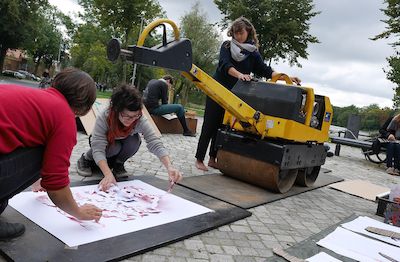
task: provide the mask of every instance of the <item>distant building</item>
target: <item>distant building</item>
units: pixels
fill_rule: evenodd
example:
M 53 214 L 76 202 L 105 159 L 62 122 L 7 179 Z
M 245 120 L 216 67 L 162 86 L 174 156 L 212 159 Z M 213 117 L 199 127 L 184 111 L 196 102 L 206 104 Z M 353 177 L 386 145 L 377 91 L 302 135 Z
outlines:
M 25 51 L 18 49 L 8 49 L 6 54 L 4 63 L 3 70 L 11 70 L 16 71 L 20 69 L 26 70 L 27 68 L 27 55 Z

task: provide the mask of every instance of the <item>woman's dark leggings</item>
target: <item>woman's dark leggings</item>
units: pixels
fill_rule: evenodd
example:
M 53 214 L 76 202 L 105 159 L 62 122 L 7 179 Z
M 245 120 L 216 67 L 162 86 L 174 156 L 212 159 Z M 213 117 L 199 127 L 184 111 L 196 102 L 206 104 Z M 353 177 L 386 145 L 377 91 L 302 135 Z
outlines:
M 389 142 L 387 145 L 386 153 L 387 157 L 387 167 L 393 167 L 397 169 L 399 169 L 400 167 L 400 144 L 398 143 Z
M 34 183 L 40 178 L 40 171 L 42 167 L 44 148 L 42 147 L 38 147 L 34 148 L 20 148 L 8 154 L 0 155 L 0 215 L 6 207 L 8 202 L 8 200 Z
M 107 159 L 111 159 L 111 157 L 114 161 L 112 162 L 123 163 L 137 152 L 141 144 L 141 139 L 139 134 L 130 135 L 124 139 L 117 140 L 116 139 L 114 144 L 110 145 L 107 146 L 106 151 L 106 157 Z M 93 160 L 92 149 L 91 149 L 85 154 L 85 158 L 89 160 Z
M 195 157 L 198 160 L 203 161 L 205 157 L 208 146 L 211 139 L 211 144 L 209 154 L 209 156 L 215 158 L 217 154 L 217 150 L 215 148 L 215 142 L 218 129 L 221 127 L 224 115 L 225 110 L 214 101 L 208 97 L 206 99 L 206 103 L 204 115 L 204 119 Z

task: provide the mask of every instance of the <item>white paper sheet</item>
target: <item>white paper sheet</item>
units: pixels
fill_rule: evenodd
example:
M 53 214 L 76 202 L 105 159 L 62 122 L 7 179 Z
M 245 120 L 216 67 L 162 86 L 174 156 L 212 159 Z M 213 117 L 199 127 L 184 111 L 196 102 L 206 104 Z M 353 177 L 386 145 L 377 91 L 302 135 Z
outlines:
M 166 192 L 138 180 L 123 182 L 118 183 L 119 191 L 115 190 L 108 195 L 97 190 L 97 185 L 76 187 L 71 188 L 75 199 L 80 205 L 85 203 L 94 204 L 103 209 L 103 216 L 98 223 L 91 221 L 79 221 L 54 206 L 45 193 L 23 192 L 10 199 L 9 204 L 15 209 L 69 246 L 76 246 L 112 237 L 148 228 L 184 219 L 214 211 Z
M 317 243 L 319 245 L 326 248 L 331 250 L 340 255 L 348 257 L 358 261 L 369 262 L 378 262 L 376 261 L 388 262 L 388 260 L 382 257 L 379 253 L 380 252 L 389 256 L 395 259 L 400 260 L 400 248 L 378 241 L 371 239 L 348 230 L 340 227 L 339 226 L 336 230 Z
M 376 228 L 388 230 L 400 233 L 400 228 L 378 221 L 375 220 L 371 218 L 363 216 L 360 216 L 352 221 L 347 223 L 342 224 L 341 226 L 349 230 L 367 235 L 382 241 L 395 245 L 400 247 L 400 240 L 396 240 L 389 238 L 391 237 L 382 236 L 367 231 L 365 228 L 370 227 L 376 227 Z
M 342 261 L 335 258 L 331 256 L 324 252 L 321 252 L 305 260 L 308 262 L 342 262 Z
M 174 114 L 171 113 L 167 114 L 161 115 L 162 117 L 168 120 L 173 120 L 171 119 L 179 118 Z

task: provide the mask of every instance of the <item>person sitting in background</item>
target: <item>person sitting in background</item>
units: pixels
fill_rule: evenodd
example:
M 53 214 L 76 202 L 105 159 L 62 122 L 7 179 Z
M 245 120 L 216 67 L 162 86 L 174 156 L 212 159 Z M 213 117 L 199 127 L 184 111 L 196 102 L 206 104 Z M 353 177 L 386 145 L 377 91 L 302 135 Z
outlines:
M 35 89 L 14 85 L 0 85 L 0 215 L 8 205 L 8 200 L 34 183 L 34 191 L 46 191 L 52 202 L 63 211 L 81 220 L 99 220 L 102 215 L 102 210 L 93 205 L 87 204 L 80 206 L 74 201 L 69 185 L 69 162 L 73 148 L 77 142 L 76 137 L 77 132 L 75 116 L 83 116 L 89 111 L 96 98 L 96 90 L 94 81 L 87 73 L 73 68 L 68 68 L 57 74 L 50 88 L 46 89 Z M 7 240 L 22 235 L 25 230 L 24 224 L 16 223 L 11 223 L 0 221 L 0 240 Z
M 386 151 L 387 159 L 386 163 L 387 167 L 386 172 L 389 174 L 399 176 L 400 174 L 400 145 L 399 141 L 400 137 L 400 114 L 396 114 L 390 122 L 387 128 L 388 134 L 387 138 L 389 142 L 386 147 Z
M 168 90 L 172 88 L 173 83 L 173 79 L 171 75 L 166 75 L 159 79 L 153 79 L 149 81 L 145 90 L 143 94 L 144 99 L 144 103 L 149 113 L 155 115 L 160 116 L 165 114 L 174 113 L 176 114 L 181 125 L 183 129 L 183 136 L 196 136 L 189 129 L 186 122 L 185 116 L 185 112 L 184 107 L 180 104 L 168 104 Z M 159 100 L 161 100 L 161 105 L 159 104 Z
M 42 78 L 39 84 L 39 88 L 45 88 L 49 86 L 51 82 L 50 73 L 49 75 L 49 70 L 47 69 L 46 68 L 42 74 Z
M 113 92 L 109 108 L 103 111 L 97 119 L 92 133 L 91 148 L 81 156 L 77 163 L 77 171 L 79 175 L 87 177 L 92 175 L 92 167 L 97 165 L 100 169 L 104 177 L 100 182 L 100 188 L 105 191 L 109 189 L 116 181 L 115 176 L 126 172 L 124 167 L 124 163 L 137 152 L 141 144 L 141 139 L 139 134 L 142 134 L 146 142 L 148 150 L 158 157 L 167 170 L 170 182 L 175 183 L 182 179 L 182 175 L 177 169 L 172 166 L 168 153 L 161 140 L 156 135 L 155 131 L 146 118 L 142 114 L 142 109 L 143 105 L 140 93 L 135 87 L 127 85 L 122 85 Z

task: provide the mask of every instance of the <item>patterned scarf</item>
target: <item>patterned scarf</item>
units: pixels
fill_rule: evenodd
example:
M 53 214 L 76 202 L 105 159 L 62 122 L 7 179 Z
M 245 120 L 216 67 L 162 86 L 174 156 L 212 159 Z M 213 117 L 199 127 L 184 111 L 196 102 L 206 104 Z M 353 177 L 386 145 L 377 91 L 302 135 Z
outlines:
M 135 120 L 130 126 L 124 126 L 119 120 L 119 113 L 113 110 L 110 110 L 109 113 L 107 120 L 107 123 L 109 127 L 109 129 L 107 133 L 107 140 L 109 144 L 114 144 L 116 138 L 124 138 L 128 136 L 136 125 L 139 119 Z
M 244 43 L 242 44 L 233 38 L 232 38 L 230 47 L 231 55 L 234 60 L 238 62 L 240 62 L 247 58 L 249 55 L 251 53 L 257 50 L 257 47 L 253 44 L 248 43 Z

